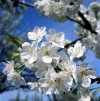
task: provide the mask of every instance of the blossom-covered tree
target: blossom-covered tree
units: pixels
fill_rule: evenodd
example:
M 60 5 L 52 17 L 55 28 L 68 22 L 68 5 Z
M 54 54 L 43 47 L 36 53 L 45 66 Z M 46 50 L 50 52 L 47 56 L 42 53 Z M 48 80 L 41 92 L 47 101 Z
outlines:
M 17 45 L 21 48 L 15 51 L 14 52 L 15 55 L 17 52 L 20 60 L 20 63 L 15 63 L 14 60 L 5 62 L 2 63 L 5 65 L 3 72 L 7 77 L 8 81 L 13 83 L 16 87 L 20 87 L 20 85 L 28 85 L 30 86 L 32 90 L 36 90 L 40 93 L 48 95 L 49 94 L 54 94 L 58 95 L 59 99 L 62 100 L 67 101 L 71 100 L 80 101 L 94 101 L 94 98 L 97 93 L 100 89 L 100 88 L 95 88 L 91 89 L 89 88 L 91 84 L 95 82 L 100 83 L 100 78 L 96 75 L 95 68 L 91 68 L 89 63 L 85 63 L 83 58 L 88 49 L 90 49 L 94 51 L 98 59 L 99 57 L 99 40 L 100 34 L 99 36 L 100 30 L 99 31 L 100 25 L 100 2 L 96 2 L 96 1 L 91 3 L 88 8 L 85 8 L 82 4 L 82 0 L 34 0 L 34 4 L 30 4 L 24 1 L 20 1 L 16 0 L 16 3 L 32 7 L 37 10 L 44 16 L 54 19 L 54 21 L 61 22 L 66 22 L 64 21 L 70 20 L 76 22 L 75 31 L 75 35 L 76 33 L 79 37 L 79 38 L 71 42 L 66 42 L 65 38 L 65 34 L 62 32 L 57 33 L 54 29 L 49 29 L 49 34 L 44 26 L 40 28 L 36 26 L 33 31 L 28 32 L 28 39 L 33 41 L 27 42 L 21 42 L 21 40 L 10 35 L 10 39 Z M 28 68 L 34 72 L 37 79 L 37 81 L 35 82 L 25 82 L 25 80 L 22 76 L 23 72 L 26 69 L 24 68 Z M 77 61 L 80 61 L 78 60 L 83 60 L 77 64 L 76 60 Z M 92 90 L 95 90 L 93 94 Z M 14 0 L 10 0 L 13 1 L 14 3 Z M 45 39 L 46 41 L 43 40 Z

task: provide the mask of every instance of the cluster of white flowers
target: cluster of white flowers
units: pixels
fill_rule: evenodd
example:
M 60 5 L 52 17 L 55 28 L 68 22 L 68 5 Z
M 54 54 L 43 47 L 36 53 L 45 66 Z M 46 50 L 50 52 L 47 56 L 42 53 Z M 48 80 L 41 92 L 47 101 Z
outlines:
M 81 13 L 83 13 L 85 18 L 87 19 L 92 26 L 92 28 L 98 33 L 96 34 L 92 33 L 88 30 L 81 27 L 77 24 L 76 25 L 75 34 L 77 34 L 79 36 L 87 35 L 88 36 L 81 41 L 86 45 L 84 46 L 87 46 L 88 47 L 96 53 L 96 57 L 99 58 L 100 58 L 100 53 L 99 49 L 100 45 L 99 42 L 100 44 L 100 2 L 92 2 L 88 8 L 85 8 L 85 7 L 81 5 L 80 9 Z M 76 19 L 80 20 L 81 21 L 83 20 L 77 15 L 76 14 Z
M 7 63 L 3 62 L 3 63 L 6 67 L 3 71 L 4 74 L 7 75 L 7 80 L 10 82 L 15 83 L 13 84 L 17 87 L 20 87 L 20 85 L 26 85 L 26 83 L 23 77 L 19 75 L 21 74 L 19 73 L 15 70 L 15 66 L 14 61 L 7 61 Z
M 49 34 L 47 34 L 45 27 L 38 28 L 40 27 L 35 27 L 33 31 L 28 33 L 28 38 L 31 40 L 33 40 L 32 43 L 24 42 L 20 51 L 20 55 L 21 59 L 25 64 L 25 61 L 28 65 L 26 66 L 28 67 L 35 72 L 35 76 L 39 79 L 38 80 L 37 82 L 28 82 L 28 86 L 29 84 L 31 87 L 31 89 L 36 90 L 41 93 L 48 94 L 58 94 L 61 99 L 71 100 L 80 101 L 90 101 L 92 96 L 90 91 L 89 88 L 89 87 L 91 83 L 91 79 L 95 79 L 96 77 L 96 75 L 94 69 L 90 68 L 89 64 L 87 63 L 83 63 L 83 62 L 79 65 L 78 65 L 74 62 L 74 58 L 79 58 L 83 55 L 86 50 L 85 46 L 81 46 L 83 45 L 78 41 L 73 47 L 69 47 L 67 51 L 68 55 L 68 57 L 64 51 L 58 52 L 59 47 L 60 48 L 64 48 L 64 34 L 63 32 L 59 32 L 58 35 L 54 29 L 50 29 L 49 32 Z M 18 73 L 18 70 L 15 72 L 14 68 L 15 66 L 13 61 L 9 62 L 3 64 L 7 67 L 3 70 L 3 72 L 6 76 L 7 75 L 8 80 L 12 82 L 13 82 L 18 88 L 21 82 L 21 81 L 25 84 L 23 77 L 22 77 L 19 75 L 21 72 Z M 45 42 L 44 43 L 43 40 L 44 35 L 47 41 Z
M 82 0 L 36 0 L 34 4 L 35 8 L 40 12 L 43 13 L 41 14 L 47 17 L 52 18 L 56 21 L 63 22 L 67 20 L 66 16 L 72 17 L 73 15 L 77 13 L 79 8 L 80 8 L 80 4 L 82 3 Z

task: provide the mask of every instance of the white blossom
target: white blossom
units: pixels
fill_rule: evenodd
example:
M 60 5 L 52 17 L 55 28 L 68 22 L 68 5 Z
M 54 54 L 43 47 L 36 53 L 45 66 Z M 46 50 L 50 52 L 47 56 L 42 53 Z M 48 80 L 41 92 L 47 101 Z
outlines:
M 43 92 L 46 94 L 50 94 L 54 93 L 55 95 L 55 91 L 56 89 L 54 83 L 55 81 L 51 78 L 50 74 L 56 71 L 53 70 L 55 69 L 53 69 L 49 70 L 49 71 L 45 73 L 45 77 L 44 78 L 40 78 L 39 80 L 39 84 L 40 82 L 42 89 L 43 87 Z
M 91 95 L 92 95 L 89 89 L 88 89 L 81 87 L 77 95 L 77 100 L 80 101 L 91 101 Z
M 66 77 L 59 73 L 53 72 L 51 72 L 50 77 L 51 80 L 52 78 L 55 82 L 54 81 L 55 89 L 54 93 L 56 94 L 60 94 L 65 91 L 65 92 L 70 90 L 70 86 L 67 82 L 69 81 L 66 79 Z
M 69 49 L 67 51 L 70 56 L 70 60 L 72 61 L 75 57 L 80 58 L 82 55 L 83 57 L 83 55 L 86 50 L 85 46 L 81 46 L 83 45 L 79 42 L 81 41 L 79 41 L 77 42 L 76 43 L 74 46 L 75 47 L 69 47 Z
M 38 40 L 39 43 L 42 39 L 42 38 L 46 33 L 45 29 L 46 31 L 46 27 L 42 27 L 40 28 L 36 26 L 33 31 L 34 32 L 28 32 L 28 38 L 31 40 Z
M 41 12 L 41 14 L 50 18 L 52 18 L 56 21 L 63 22 L 67 20 L 66 16 L 67 16 L 71 17 L 77 13 L 79 8 L 80 8 L 80 4 L 82 3 L 82 0 L 76 0 L 78 1 L 74 0 L 61 0 L 57 1 L 53 0 L 36 0 L 34 3 L 35 8 L 39 11 Z
M 41 60 L 38 60 L 38 62 L 37 60 L 35 64 L 36 68 L 35 76 L 38 78 L 44 77 L 46 72 L 52 69 L 53 67 L 52 68 L 51 64 L 45 63 Z
M 53 69 L 51 70 L 47 72 L 46 71 L 45 78 L 42 78 L 38 81 L 41 82 L 41 86 L 43 89 L 44 93 L 49 94 L 53 94 L 51 93 L 58 94 L 59 94 L 63 92 L 64 91 L 68 91 L 70 86 L 68 85 L 66 81 L 67 81 L 64 76 L 63 76 L 58 73 L 56 73 Z
M 36 41 L 32 42 L 31 44 L 27 42 L 26 42 L 22 44 L 22 48 L 20 52 L 21 59 L 25 59 L 24 60 L 26 59 L 29 63 L 30 64 L 37 60 L 37 48 L 38 42 Z
M 48 41 L 51 42 L 52 42 L 52 44 L 58 47 L 64 48 L 64 33 L 63 32 L 59 32 L 58 35 L 54 29 L 49 29 L 49 33 L 51 34 L 46 34 L 45 36 Z
M 23 68 L 20 72 L 19 69 L 20 67 L 27 64 L 28 68 L 34 71 L 36 78 L 38 78 L 37 82 L 30 82 L 26 83 L 31 87 L 32 90 L 36 90 L 40 93 L 49 94 L 57 94 L 61 100 L 72 101 L 90 101 L 91 99 L 91 93 L 89 89 L 88 89 L 91 83 L 91 79 L 95 79 L 96 77 L 95 71 L 92 67 L 91 69 L 89 63 L 84 63 L 80 64 L 80 61 L 78 65 L 72 60 L 75 58 L 80 58 L 85 53 L 86 49 L 86 47 L 82 45 L 80 41 L 77 41 L 74 46 L 69 47 L 67 51 L 66 50 L 59 52 L 58 53 L 58 48 L 64 48 L 65 43 L 64 38 L 64 33 L 59 31 L 58 35 L 54 29 L 50 29 L 49 32 L 50 34 L 45 35 L 46 34 L 45 27 L 35 27 L 34 31 L 28 33 L 28 36 L 30 40 L 36 40 L 31 43 L 25 42 L 24 42 L 20 50 L 20 55 L 21 59 L 23 62 L 23 64 L 19 65 L 15 68 L 16 66 L 13 61 L 7 61 L 7 63 L 4 62 L 5 67 L 3 71 L 4 74 L 7 75 L 7 80 L 12 83 L 17 87 L 20 87 L 20 85 L 24 85 L 26 84 L 24 79 L 21 75 L 25 68 Z M 64 14 L 65 10 L 62 6 L 70 9 L 69 10 L 68 12 L 73 9 L 73 5 L 78 5 L 79 7 L 78 1 L 82 1 L 80 0 L 76 0 L 74 3 L 74 0 L 68 0 L 70 1 L 64 0 L 59 0 L 58 2 L 49 0 L 39 0 L 35 2 L 35 6 L 39 9 L 41 8 L 41 12 L 43 12 L 44 10 L 45 15 L 52 17 L 54 13 L 52 10 L 61 17 L 60 14 Z M 99 34 L 97 35 L 93 35 L 92 37 L 91 33 L 88 33 L 87 37 L 88 41 L 93 41 L 89 43 L 92 47 L 94 44 L 93 51 L 95 51 L 99 50 L 99 46 L 100 46 L 98 42 L 100 42 Z M 48 42 L 42 42 L 42 39 L 44 35 Z M 87 39 L 85 38 L 84 37 L 83 42 Z M 77 32 L 79 36 L 80 35 L 78 30 Z M 88 20 L 92 19 L 91 16 Z M 56 7 L 58 3 L 59 7 Z M 41 45 L 38 43 L 41 41 Z M 66 7 L 64 3 L 68 4 L 66 5 Z M 62 9 L 64 9 L 63 12 L 62 11 L 61 13 Z M 39 47 L 38 44 L 40 45 Z
M 54 59 L 58 60 L 59 59 L 59 55 L 57 54 L 57 50 L 58 48 L 56 46 L 52 45 L 49 43 L 42 43 L 40 50 L 40 52 L 38 52 L 38 59 L 42 58 L 40 59 L 44 60 L 42 61 L 46 63 L 51 63 L 52 61 L 52 59 Z
M 71 86 L 73 83 L 73 74 L 75 76 L 76 71 L 76 67 L 75 63 L 72 62 L 67 59 L 69 58 L 67 58 L 65 53 L 62 53 L 61 56 L 61 58 L 64 60 L 58 64 L 58 66 L 62 71 L 61 70 L 60 74 L 66 77 L 67 81 L 67 83 Z
M 15 65 L 13 60 L 11 61 L 7 61 L 7 63 L 5 62 L 2 63 L 6 66 L 3 71 L 4 74 L 7 75 L 12 72 L 14 72 L 14 65 Z
M 91 83 L 91 79 L 95 79 L 96 77 L 96 75 L 94 69 L 90 68 L 88 67 L 90 67 L 88 63 L 83 63 L 79 66 L 77 66 L 76 70 L 76 74 L 74 78 L 76 77 L 75 82 L 76 80 L 77 84 L 79 83 L 84 87 L 89 87 Z
M 41 86 L 39 82 L 33 82 L 35 83 L 31 82 L 26 83 L 29 85 L 30 85 L 31 89 L 34 90 L 39 91 L 37 92 L 42 93 L 43 92 Z
M 20 85 L 25 85 L 26 84 L 24 78 L 20 76 L 21 75 L 16 72 L 11 72 L 13 73 L 9 73 L 7 76 L 7 80 L 10 82 L 15 83 L 13 84 L 17 87 L 20 87 Z
M 41 82 L 41 88 L 43 89 L 43 93 L 46 94 L 50 94 L 54 93 L 55 89 L 54 81 L 52 79 L 48 78 L 47 79 L 45 78 L 40 78 L 39 81 L 40 84 Z

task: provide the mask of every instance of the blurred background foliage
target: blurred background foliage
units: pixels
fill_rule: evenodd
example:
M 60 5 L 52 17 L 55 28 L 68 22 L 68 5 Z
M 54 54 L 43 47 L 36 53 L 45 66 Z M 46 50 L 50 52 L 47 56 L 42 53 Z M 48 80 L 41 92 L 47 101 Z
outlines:
M 26 12 L 27 9 L 26 6 L 23 5 L 20 5 L 20 4 L 16 3 L 16 0 L 12 1 L 11 0 L 0 0 L 0 93 L 3 93 L 4 91 L 8 91 L 8 90 L 17 89 L 9 83 L 7 82 L 7 80 L 6 80 L 6 76 L 2 73 L 2 71 L 4 67 L 3 66 L 1 62 L 5 62 L 6 60 L 11 60 L 12 50 L 16 50 L 18 47 L 16 45 L 12 43 L 8 36 L 10 34 L 10 35 L 13 35 L 17 37 L 20 37 L 20 38 L 22 41 L 27 41 L 27 38 L 26 35 L 28 31 L 28 28 L 26 28 L 22 33 L 22 30 L 21 30 L 23 28 L 23 26 L 25 23 L 21 21 L 23 17 L 23 14 Z M 31 80 L 29 79 L 30 78 L 30 75 L 33 76 L 33 74 L 31 75 L 31 73 L 29 73 L 30 74 L 29 76 L 25 76 L 26 77 L 26 79 Z M 28 73 L 27 72 L 30 72 L 30 71 L 26 70 L 26 72 L 25 72 L 28 75 Z M 25 87 L 25 88 L 29 88 L 29 87 Z M 24 88 L 22 85 L 22 88 Z M 27 81 L 27 80 L 26 80 Z
M 22 28 L 23 22 L 22 24 L 21 20 L 23 17 L 24 12 L 25 14 L 26 8 L 24 5 L 20 5 L 16 4 L 17 3 L 10 0 L 0 0 L 0 62 L 2 62 L 6 60 L 10 60 L 11 52 L 11 50 L 15 49 L 16 47 L 10 40 L 8 37 L 8 34 L 12 34 L 16 36 L 19 36 L 21 28 Z M 24 33 L 23 31 L 23 35 L 22 33 L 20 38 L 24 39 L 25 41 L 25 36 L 26 30 Z

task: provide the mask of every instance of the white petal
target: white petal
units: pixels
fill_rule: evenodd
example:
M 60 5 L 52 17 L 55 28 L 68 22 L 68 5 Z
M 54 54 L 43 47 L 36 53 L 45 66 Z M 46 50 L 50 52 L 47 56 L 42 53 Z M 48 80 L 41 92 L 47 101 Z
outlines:
M 42 60 L 43 58 L 43 62 L 47 63 L 51 63 L 52 62 L 52 58 L 48 56 L 43 56 Z
M 33 50 L 37 48 L 38 44 L 38 41 L 33 41 L 31 44 L 31 46 Z
M 91 66 L 87 63 L 83 63 L 79 66 L 84 69 L 87 69 Z
M 51 36 L 52 36 L 56 35 L 56 31 L 53 29 L 49 29 L 49 32 Z
M 45 37 L 47 41 L 51 41 L 51 36 L 48 34 L 46 34 Z
M 14 72 L 14 68 L 10 67 L 6 67 L 3 71 L 4 74 L 7 75 L 11 72 Z
M 20 84 L 22 85 L 26 85 L 25 79 L 22 77 L 21 76 Z
M 32 56 L 31 55 L 25 52 L 22 52 L 20 55 L 22 59 L 28 59 Z
M 83 76 L 82 79 L 82 86 L 85 87 L 89 87 L 91 83 L 91 79 L 87 76 Z
M 76 57 L 74 55 L 70 55 L 70 61 L 74 61 L 72 60 Z
M 79 47 L 80 49 L 81 45 L 80 41 L 77 41 L 74 47 L 78 48 Z
M 25 41 L 22 45 L 22 47 L 30 47 L 30 43 L 26 42 Z
M 28 62 L 30 63 L 28 64 L 31 64 L 37 60 L 37 56 L 33 55 L 33 56 L 29 58 Z
M 57 35 L 59 39 L 59 41 L 63 42 L 64 40 L 64 33 L 63 32 L 59 32 Z
M 43 77 L 45 74 L 46 73 L 38 69 L 35 73 L 35 76 L 38 78 L 40 78 Z
M 20 75 L 15 72 L 11 73 L 10 72 L 7 76 L 7 80 L 10 82 L 14 83 L 16 87 L 19 87 L 20 85 L 20 77 L 21 79 Z
M 96 77 L 96 72 L 93 70 L 87 70 L 87 74 L 90 78 L 95 79 Z
M 34 36 L 35 37 L 33 33 L 34 32 L 28 32 L 28 39 L 30 40 L 34 40 Z M 35 39 L 36 41 L 36 38 Z

